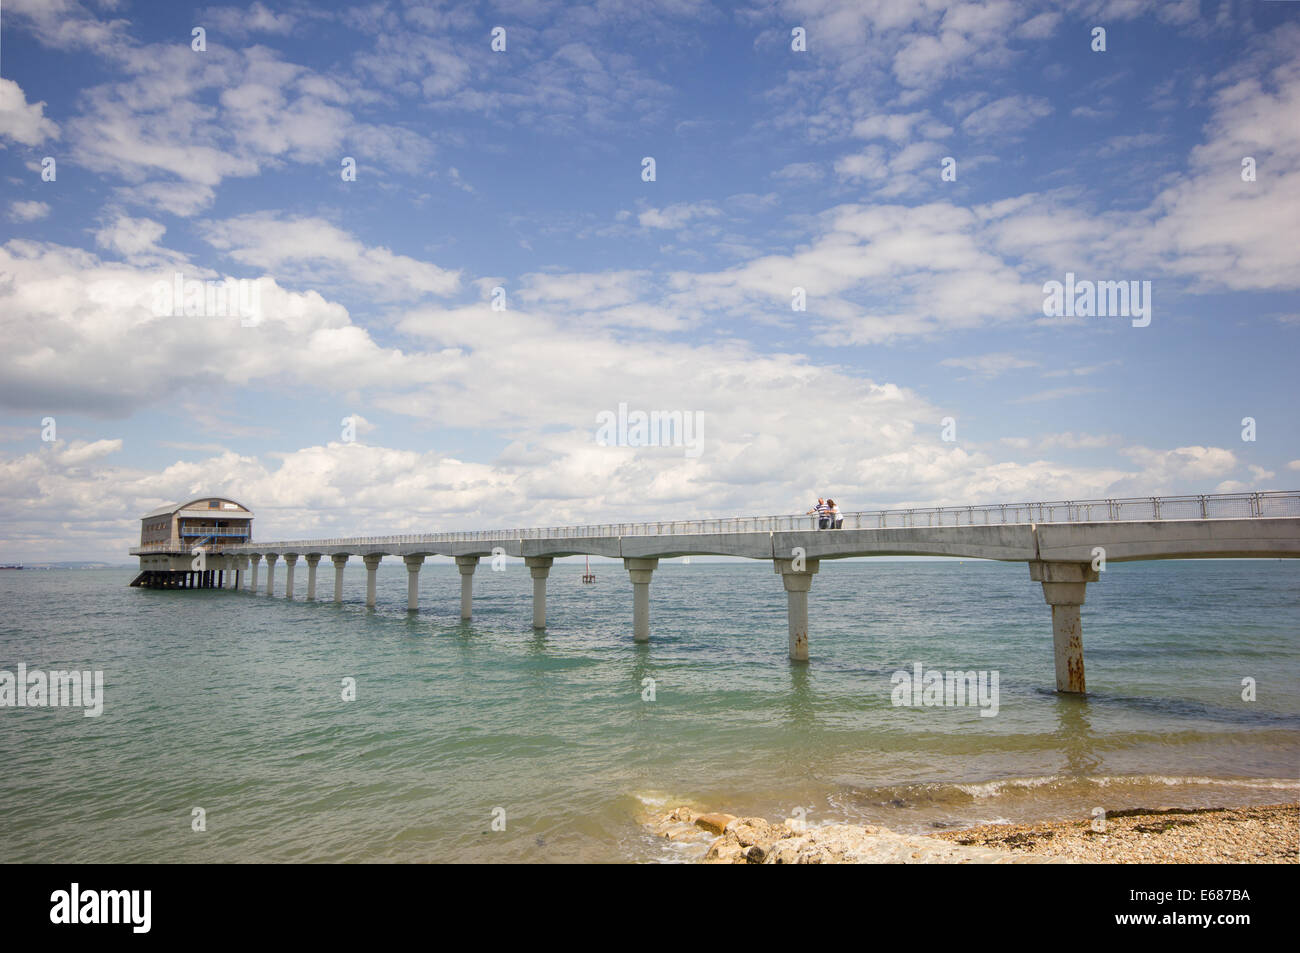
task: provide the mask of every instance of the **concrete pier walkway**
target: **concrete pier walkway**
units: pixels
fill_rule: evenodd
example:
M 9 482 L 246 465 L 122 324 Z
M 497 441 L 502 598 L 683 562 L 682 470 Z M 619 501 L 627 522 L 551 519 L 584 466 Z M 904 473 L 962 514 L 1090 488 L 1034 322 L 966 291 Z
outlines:
M 778 516 L 647 522 L 213 545 L 203 553 L 209 568 L 235 570 L 249 591 L 257 592 L 260 560 L 267 559 L 266 595 L 274 595 L 276 561 L 284 556 L 287 572 L 285 597 L 294 599 L 294 567 L 300 555 L 309 565 L 307 600 L 315 600 L 315 564 L 328 555 L 335 566 L 333 601 L 340 602 L 343 569 L 349 557 L 360 556 L 367 569 L 366 605 L 375 606 L 375 572 L 385 556 L 402 557 L 408 571 L 408 611 L 418 610 L 419 573 L 427 556 L 454 556 L 461 575 L 461 618 L 472 618 L 472 577 L 481 557 L 523 557 L 534 581 L 533 626 L 546 626 L 546 582 L 555 557 L 588 555 L 622 559 L 633 589 L 632 636 L 638 643 L 650 640 L 650 588 L 659 559 L 695 555 L 721 555 L 771 560 L 787 594 L 790 659 L 801 662 L 809 660 L 808 601 L 823 560 L 871 556 L 940 556 L 1025 562 L 1051 608 L 1057 691 L 1082 693 L 1086 690 L 1080 613 L 1088 584 L 1098 582 L 1108 563 L 1139 560 L 1198 558 L 1300 558 L 1300 490 L 1231 494 L 903 509 L 845 514 L 841 529 L 818 530 L 813 516 Z M 188 571 L 188 555 L 145 546 L 134 549 L 144 572 Z

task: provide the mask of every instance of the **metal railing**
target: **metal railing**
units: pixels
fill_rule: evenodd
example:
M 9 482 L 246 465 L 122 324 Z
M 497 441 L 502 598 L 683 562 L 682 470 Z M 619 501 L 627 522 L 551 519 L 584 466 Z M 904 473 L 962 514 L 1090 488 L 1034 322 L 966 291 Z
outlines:
M 1098 522 L 1207 519 L 1300 517 L 1300 490 L 1180 496 L 915 508 L 842 513 L 842 529 L 885 529 L 1006 524 Z M 785 532 L 817 529 L 817 516 L 803 514 L 597 524 L 417 534 L 277 541 L 209 546 L 207 552 L 257 552 L 257 546 L 302 547 L 305 552 L 324 547 L 355 546 L 361 547 L 426 543 L 479 542 L 532 539 L 586 539 L 631 536 L 694 535 Z M 132 548 L 132 555 L 176 551 L 176 544 L 164 543 Z

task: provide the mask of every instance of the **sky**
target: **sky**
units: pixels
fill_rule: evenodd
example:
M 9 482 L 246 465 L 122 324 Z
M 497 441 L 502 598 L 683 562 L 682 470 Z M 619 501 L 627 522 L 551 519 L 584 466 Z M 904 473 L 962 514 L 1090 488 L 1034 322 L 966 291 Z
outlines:
M 1296 365 L 1300 334 L 1300 1 L 1065 0 L 941 3 L 930 0 L 600 0 L 594 3 L 281 2 L 217 5 L 119 0 L 3 0 L 0 24 L 0 561 L 125 559 L 144 513 L 163 503 L 223 494 L 251 507 L 259 540 L 799 512 L 828 495 L 844 510 L 1291 489 L 1300 484 Z M 1050 283 L 1120 282 L 1096 309 L 1051 307 Z M 636 415 L 656 412 L 683 425 L 646 434 Z

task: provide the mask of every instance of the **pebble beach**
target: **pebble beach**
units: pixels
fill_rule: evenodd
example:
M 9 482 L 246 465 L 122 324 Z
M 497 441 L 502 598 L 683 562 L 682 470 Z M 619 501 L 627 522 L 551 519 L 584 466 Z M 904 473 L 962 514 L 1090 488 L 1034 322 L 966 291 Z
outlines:
M 675 808 L 654 824 L 655 833 L 682 845 L 684 857 L 706 863 L 949 863 L 1263 864 L 1296 863 L 1300 856 L 1300 803 L 1236 808 L 1161 808 L 1118 811 L 1104 818 L 1027 824 L 988 825 L 931 834 L 903 834 L 872 825 L 835 824 L 807 827 L 794 818 L 779 822 L 719 813 L 698 814 L 686 807 Z
M 1127 810 L 1107 815 L 1103 830 L 1095 830 L 1091 821 L 1064 821 L 1027 825 L 990 825 L 930 835 L 962 846 L 978 846 L 1016 853 L 1061 858 L 1084 863 L 1147 864 L 1221 863 L 1226 864 L 1261 864 L 1296 863 L 1300 858 L 1300 803 L 1237 808 L 1172 808 Z

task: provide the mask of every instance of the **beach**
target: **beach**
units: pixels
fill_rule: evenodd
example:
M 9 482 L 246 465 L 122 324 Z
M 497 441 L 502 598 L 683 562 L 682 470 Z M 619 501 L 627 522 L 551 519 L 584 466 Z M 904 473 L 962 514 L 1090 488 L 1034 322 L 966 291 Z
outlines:
M 800 817 L 778 822 L 718 813 L 697 814 L 682 806 L 665 815 L 655 827 L 658 835 L 685 845 L 703 863 L 922 863 L 1263 864 L 1296 863 L 1300 852 L 1300 803 L 1238 808 L 1163 808 L 1126 810 L 1087 821 L 1074 819 L 1032 824 L 996 824 L 930 834 L 906 834 L 873 825 L 835 824 L 808 827 Z
M 1238 864 L 1296 863 L 1300 858 L 1300 803 L 1237 808 L 1167 808 L 1126 810 L 1107 815 L 1103 831 L 1094 829 L 1092 821 L 1067 820 L 1029 825 L 988 825 L 940 833 L 931 836 L 961 845 L 986 847 L 1024 854 L 1043 855 L 1085 863 Z

